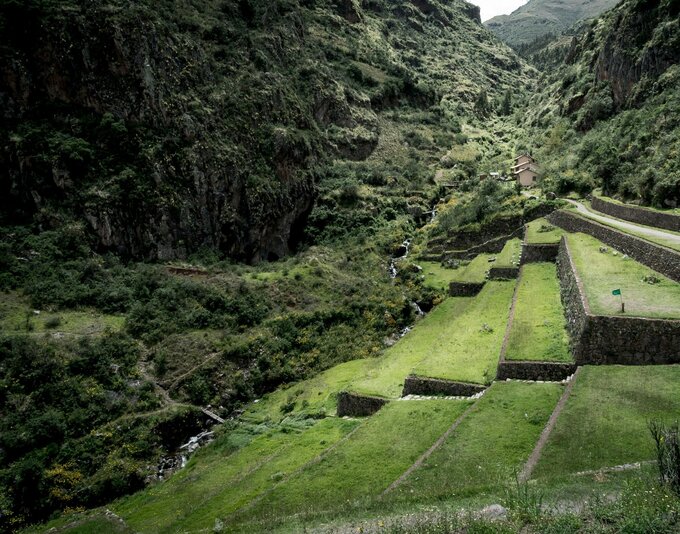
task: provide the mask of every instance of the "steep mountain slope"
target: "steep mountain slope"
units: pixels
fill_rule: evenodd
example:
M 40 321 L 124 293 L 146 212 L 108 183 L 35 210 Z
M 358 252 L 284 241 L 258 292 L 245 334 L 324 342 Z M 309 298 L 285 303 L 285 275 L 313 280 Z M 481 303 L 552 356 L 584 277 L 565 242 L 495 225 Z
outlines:
M 557 35 L 582 20 L 595 17 L 616 5 L 619 0 L 530 0 L 525 4 L 509 15 L 503 15 L 495 17 L 485 22 L 485 26 L 505 42 L 514 47 L 528 44 L 547 35 Z
M 491 85 L 500 91 L 517 80 L 523 65 L 480 26 L 478 9 L 463 1 L 418 0 L 393 2 L 382 0 L 222 0 L 174 2 L 35 1 L 2 3 L 0 18 L 4 44 L 1 51 L 0 92 L 4 118 L 0 132 L 0 222 L 6 224 L 34 222 L 53 228 L 71 219 L 85 220 L 99 249 L 137 258 L 180 258 L 202 247 L 214 247 L 232 257 L 250 261 L 282 257 L 298 243 L 315 198 L 315 175 L 320 164 L 332 157 L 362 161 L 376 148 L 381 131 L 375 111 L 403 104 L 419 110 L 441 103 L 442 114 L 453 118 L 470 108 L 482 88 Z
M 543 76 L 545 90 L 530 101 L 528 117 L 542 134 L 542 159 L 547 162 L 546 173 L 551 179 L 545 186 L 564 191 L 572 188 L 586 190 L 600 185 L 606 192 L 661 207 L 677 205 L 680 200 L 680 163 L 678 159 L 680 131 L 680 94 L 678 81 L 680 74 L 680 2 L 673 0 L 654 2 L 643 0 L 627 0 L 590 25 L 574 40 L 562 64 Z
M 517 126 L 510 118 L 518 99 L 537 74 L 481 25 L 477 8 L 461 0 L 290 0 L 82 1 L 33 0 L 0 2 L 0 98 L 3 119 L 0 123 L 0 366 L 2 412 L 0 416 L 0 531 L 47 519 L 54 510 L 102 504 L 159 477 L 159 462 L 206 425 L 200 407 L 208 406 L 225 419 L 282 384 L 304 379 L 339 363 L 375 356 L 444 295 L 426 286 L 411 258 L 400 260 L 396 277 L 390 278 L 389 257 L 403 255 L 405 237 L 425 239 L 418 229 L 454 179 L 474 187 L 477 166 L 511 158 Z M 491 209 L 470 210 L 465 222 L 479 222 Z M 495 112 L 502 95 L 508 95 L 502 117 Z

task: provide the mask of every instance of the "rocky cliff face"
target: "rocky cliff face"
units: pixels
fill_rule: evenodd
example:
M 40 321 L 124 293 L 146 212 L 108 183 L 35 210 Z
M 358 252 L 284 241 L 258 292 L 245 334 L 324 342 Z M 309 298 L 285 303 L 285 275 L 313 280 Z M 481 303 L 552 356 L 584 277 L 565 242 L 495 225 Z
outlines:
M 294 247 L 314 202 L 315 169 L 331 157 L 360 161 L 372 154 L 380 135 L 376 111 L 400 105 L 428 107 L 446 93 L 456 106 L 472 102 L 478 86 L 511 78 L 521 63 L 506 50 L 497 51 L 479 23 L 479 10 L 463 1 L 413 0 L 390 2 L 383 0 L 214 0 L 180 3 L 168 0 L 154 2 L 29 0 L 0 6 L 0 26 L 6 43 L 0 52 L 0 102 L 4 119 L 0 131 L 0 224 L 36 223 L 44 229 L 75 218 L 86 221 L 98 248 L 145 260 L 181 258 L 203 247 L 216 248 L 237 259 L 256 262 L 285 255 Z M 456 76 L 466 79 L 473 72 L 474 83 L 456 84 Z M 480 58 L 474 66 L 468 56 L 473 52 Z M 459 43 L 443 52 L 458 37 Z
M 673 1 L 651 2 L 647 0 L 622 3 L 611 15 L 607 21 L 602 43 L 594 67 L 595 77 L 598 82 L 606 82 L 610 84 L 615 102 L 618 106 L 624 105 L 633 95 L 635 86 L 645 78 L 653 80 L 659 77 L 666 69 L 680 60 L 680 22 L 678 18 L 680 11 L 680 3 Z
M 530 120 L 542 129 L 554 127 L 545 148 L 544 159 L 558 189 L 574 188 L 586 191 L 594 186 L 601 187 L 608 194 L 660 207 L 676 207 L 680 198 L 680 167 L 674 155 L 678 148 L 678 112 L 680 64 L 680 3 L 676 0 L 625 0 L 597 20 L 587 24 L 579 35 L 575 36 L 562 62 L 549 72 L 544 72 L 541 94 L 534 96 Z
M 5 50 L 0 73 L 0 91 L 7 128 L 0 174 L 5 222 L 23 222 L 36 215 L 44 224 L 58 224 L 63 207 L 88 220 L 101 248 L 136 257 L 166 259 L 180 257 L 202 246 L 217 247 L 235 257 L 252 260 L 287 254 L 295 225 L 310 210 L 313 198 L 313 179 L 305 171 L 320 149 L 285 127 L 274 131 L 272 123 L 312 130 L 314 126 L 308 110 L 291 103 L 282 81 L 273 73 L 245 81 L 242 73 L 252 65 L 244 42 L 232 47 L 228 35 L 220 34 L 231 26 L 216 23 L 210 28 L 181 28 L 189 20 L 171 20 L 171 3 L 162 4 L 158 12 L 144 6 L 125 7 L 95 2 L 53 7 L 35 4 L 20 8 L 5 8 L 3 16 L 11 47 Z M 289 55 L 302 42 L 302 28 L 277 23 Z M 247 23 L 236 7 L 224 2 L 222 15 L 236 28 Z M 251 85 L 242 94 L 250 99 L 241 102 L 236 90 L 243 82 Z M 223 65 L 215 59 L 221 53 L 231 56 Z M 259 183 L 253 177 L 253 167 L 260 167 Z M 254 96 L 261 96 L 264 106 L 257 105 Z M 195 12 L 198 21 L 210 14 Z

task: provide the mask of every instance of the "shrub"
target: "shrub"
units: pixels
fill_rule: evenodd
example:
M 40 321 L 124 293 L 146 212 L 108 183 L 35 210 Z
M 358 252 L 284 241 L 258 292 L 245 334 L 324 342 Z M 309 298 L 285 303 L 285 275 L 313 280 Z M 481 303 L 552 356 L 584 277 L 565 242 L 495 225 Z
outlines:
M 656 445 L 657 461 L 661 483 L 671 488 L 676 494 L 680 496 L 680 427 L 678 422 L 667 426 L 662 423 L 655 421 L 649 423 L 649 428 Z
M 45 322 L 45 327 L 49 329 L 58 328 L 61 324 L 61 318 L 58 316 L 52 316 L 48 318 L 47 318 Z

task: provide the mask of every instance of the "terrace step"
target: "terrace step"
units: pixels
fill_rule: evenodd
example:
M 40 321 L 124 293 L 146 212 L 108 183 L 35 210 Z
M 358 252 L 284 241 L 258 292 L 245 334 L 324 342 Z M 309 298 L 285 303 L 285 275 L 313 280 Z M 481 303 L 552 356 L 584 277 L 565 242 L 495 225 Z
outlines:
M 432 400 L 464 400 L 477 399 L 481 398 L 484 394 L 486 390 L 484 390 L 472 396 L 439 396 L 417 395 L 412 394 L 401 397 L 396 401 L 409 401 Z
M 402 394 L 402 398 L 412 396 L 435 396 L 442 395 L 454 397 L 469 398 L 477 398 L 483 394 L 487 387 L 479 384 L 475 384 L 459 382 L 448 380 L 431 378 L 414 375 L 410 375 L 405 380 Z
M 378 397 L 369 396 L 356 394 L 344 391 L 338 394 L 337 413 L 337 417 L 352 416 L 356 416 L 360 417 L 372 415 L 381 409 L 384 405 L 388 403 L 388 400 Z
M 516 379 L 530 381 L 538 381 L 557 382 L 565 380 L 574 374 L 577 368 L 577 364 L 550 362 L 524 361 L 518 361 L 504 360 L 499 363 L 497 370 L 497 380 Z

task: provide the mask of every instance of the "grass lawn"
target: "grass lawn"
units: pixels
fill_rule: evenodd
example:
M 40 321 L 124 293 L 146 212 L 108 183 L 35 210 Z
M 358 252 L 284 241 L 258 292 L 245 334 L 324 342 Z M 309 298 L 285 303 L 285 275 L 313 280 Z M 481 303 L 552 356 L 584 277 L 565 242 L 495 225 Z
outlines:
M 501 252 L 496 258 L 496 262 L 491 265 L 494 267 L 499 267 L 503 268 L 508 267 L 517 267 L 519 264 L 521 252 L 521 240 L 516 238 L 508 241 Z
M 374 359 L 363 359 L 348 362 L 338 365 L 308 380 L 293 384 L 266 395 L 256 403 L 252 403 L 241 418 L 248 421 L 279 421 L 292 414 L 297 415 L 334 415 L 337 407 L 337 393 L 347 388 L 349 384 L 365 376 L 368 371 L 378 362 Z
M 646 366 L 638 367 L 616 366 L 587 366 L 582 369 L 569 399 L 557 422 L 534 473 L 535 478 L 554 477 L 571 473 L 634 462 L 655 459 L 655 448 L 651 435 L 647 427 L 648 421 L 658 419 L 669 422 L 677 419 L 680 412 L 680 366 Z
M 551 263 L 536 263 L 523 265 L 519 284 L 514 318 L 510 333 L 505 357 L 509 360 L 522 360 L 572 362 L 572 357 L 569 348 L 569 340 L 566 328 L 566 322 L 560 297 L 560 289 L 555 265 Z
M 28 301 L 15 292 L 1 294 L 0 303 L 0 330 L 6 334 L 19 333 L 23 334 L 30 333 L 43 334 L 47 332 L 74 335 L 91 335 L 104 333 L 108 329 L 112 331 L 120 331 L 124 323 L 124 316 L 108 315 L 90 309 L 49 311 L 43 310 L 35 310 L 30 306 Z M 35 311 L 40 311 L 36 315 Z
M 329 418 L 320 421 L 309 428 L 284 427 L 269 431 L 257 437 L 234 452 L 233 436 L 228 436 L 201 450 L 194 456 L 186 467 L 166 481 L 118 502 L 113 508 L 134 530 L 139 532 L 182 531 L 191 525 L 191 530 L 198 530 L 200 520 L 208 521 L 203 526 L 212 528 L 215 516 L 230 514 L 270 488 L 272 484 L 286 477 L 327 449 L 360 424 L 357 420 Z M 246 442 L 248 438 L 238 437 Z
M 449 281 L 453 281 L 467 283 L 480 283 L 486 280 L 489 269 L 494 266 L 494 263 L 489 261 L 495 256 L 488 254 L 478 254 L 473 260 L 457 269 L 452 269 Z
M 366 378 L 351 385 L 349 389 L 359 393 L 395 398 L 401 395 L 404 379 L 412 373 L 435 378 L 441 378 L 474 383 L 487 383 L 495 376 L 502 340 L 505 331 L 514 286 L 514 282 L 489 282 L 475 299 L 450 298 L 442 304 L 394 347 L 388 350 L 378 364 L 369 371 Z
M 422 360 L 414 368 L 415 374 L 424 376 L 476 383 L 488 383 L 495 377 L 502 341 L 506 327 L 514 288 L 514 282 L 489 282 L 471 304 L 464 314 L 454 322 L 441 334 Z
M 520 471 L 533 449 L 565 386 L 557 384 L 532 384 L 517 382 L 497 382 L 489 389 L 463 421 L 438 450 L 400 486 L 391 495 L 391 500 L 413 500 L 426 501 L 447 500 L 469 496 L 503 486 L 513 480 L 514 474 Z
M 606 254 L 598 251 L 604 246 L 601 242 L 586 234 L 569 234 L 568 241 L 577 270 L 583 282 L 591 309 L 594 314 L 615 315 L 620 313 L 620 301 L 618 296 L 612 295 L 612 291 L 620 288 L 626 307 L 626 315 L 645 317 L 680 318 L 680 285 L 630 258 L 624 259 L 622 254 L 613 255 L 615 251 L 609 246 Z M 651 274 L 661 281 L 655 284 L 646 283 L 643 279 Z
M 448 292 L 450 282 L 455 281 L 460 281 L 461 277 L 467 269 L 468 266 L 462 266 L 457 269 L 444 268 L 439 262 L 417 261 L 417 264 L 421 266 L 423 270 L 424 280 L 424 286 L 446 292 Z M 482 272 L 481 281 L 484 281 L 485 272 Z
M 392 402 L 369 419 L 359 430 L 332 452 L 322 461 L 301 472 L 278 487 L 250 511 L 246 512 L 247 518 L 259 520 L 275 520 L 291 514 L 310 514 L 336 509 L 345 509 L 363 505 L 377 497 L 409 467 L 439 438 L 469 405 L 467 401 L 432 400 Z
M 564 234 L 563 230 L 550 224 L 545 218 L 539 218 L 527 224 L 527 228 L 525 237 L 528 244 L 551 244 L 558 243 Z
M 351 384 L 347 389 L 361 393 L 377 395 L 394 398 L 398 398 L 401 394 L 405 378 L 412 372 L 415 367 L 433 348 L 439 338 L 452 328 L 469 307 L 473 305 L 474 299 L 462 297 L 450 297 L 439 305 L 415 326 L 413 330 L 392 347 L 386 350 L 384 354 L 376 361 L 376 365 L 367 370 L 365 376 Z

